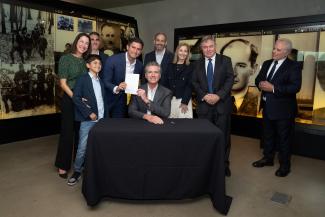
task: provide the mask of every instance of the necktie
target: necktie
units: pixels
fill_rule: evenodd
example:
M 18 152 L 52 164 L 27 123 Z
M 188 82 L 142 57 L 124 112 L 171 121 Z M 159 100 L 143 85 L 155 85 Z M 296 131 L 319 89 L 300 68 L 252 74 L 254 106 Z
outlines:
M 275 71 L 276 67 L 276 66 L 278 62 L 279 61 L 275 60 L 272 69 L 271 67 L 271 72 L 270 70 L 269 74 L 266 79 L 267 81 L 271 81 Z
M 207 75 L 208 87 L 209 93 L 213 93 L 213 72 L 212 59 L 209 59 L 208 65 L 207 68 Z

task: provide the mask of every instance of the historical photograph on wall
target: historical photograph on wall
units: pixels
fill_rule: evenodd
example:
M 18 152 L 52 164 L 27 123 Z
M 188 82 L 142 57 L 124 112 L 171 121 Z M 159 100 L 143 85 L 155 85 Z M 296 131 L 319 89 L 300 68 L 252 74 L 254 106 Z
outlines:
M 82 32 L 87 33 L 93 32 L 93 21 L 91 20 L 86 19 L 78 18 L 78 32 Z
M 0 119 L 14 118 L 27 116 L 49 114 L 56 112 L 53 101 L 54 97 L 54 81 L 53 30 L 52 30 L 54 23 L 53 14 L 48 12 L 10 4 L 0 3 L 1 11 L 0 58 Z
M 109 56 L 122 52 L 126 51 L 127 44 L 129 39 L 138 36 L 134 24 L 117 22 L 115 21 L 107 20 L 99 18 L 97 21 L 97 32 L 101 35 L 102 41 L 102 48 L 103 52 Z
M 234 83 L 231 92 L 233 99 L 233 113 L 248 116 L 257 116 L 258 112 L 259 96 L 260 94 L 258 90 L 255 86 L 255 79 L 263 62 L 260 58 L 262 43 L 262 36 L 260 32 L 247 33 L 249 32 L 241 33 L 233 33 L 227 33 L 217 34 L 216 40 L 217 50 L 218 53 L 231 57 L 234 71 Z
M 61 15 L 59 16 L 57 16 L 57 29 L 60 30 L 70 31 L 74 31 L 74 21 L 73 17 Z
M 325 124 L 325 32 L 323 31 L 324 32 L 320 32 L 319 51 L 317 59 L 316 70 L 316 74 L 315 91 L 314 95 L 313 114 L 313 122 L 323 124 Z

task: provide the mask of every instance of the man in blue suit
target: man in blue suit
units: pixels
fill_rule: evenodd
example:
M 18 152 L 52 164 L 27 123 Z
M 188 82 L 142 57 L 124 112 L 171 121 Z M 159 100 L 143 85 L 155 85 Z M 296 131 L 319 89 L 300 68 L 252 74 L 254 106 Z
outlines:
M 160 32 L 155 34 L 154 39 L 154 51 L 150 52 L 145 55 L 144 64 L 146 67 L 147 63 L 155 61 L 156 62 L 160 65 L 161 69 L 161 78 L 158 83 L 160 83 L 165 80 L 166 72 L 168 65 L 172 62 L 173 58 L 173 53 L 167 50 L 167 37 L 165 33 Z
M 290 172 L 290 158 L 291 154 L 290 147 L 290 139 L 295 123 L 295 117 L 297 113 L 297 108 L 296 93 L 298 93 L 301 87 L 302 77 L 301 69 L 298 63 L 289 59 L 288 56 L 290 53 L 292 48 L 292 44 L 290 40 L 284 38 L 280 38 L 276 42 L 272 52 L 272 59 L 264 62 L 258 76 L 256 77 L 255 84 L 262 91 L 261 104 L 263 111 L 263 143 L 264 149 L 263 154 L 263 158 L 253 163 L 254 168 L 255 167 L 273 166 L 274 157 L 276 148 L 277 145 L 279 150 L 279 155 L 278 155 L 280 166 L 275 175 L 279 177 L 286 177 Z
M 230 136 L 230 126 L 232 106 L 231 91 L 233 84 L 234 73 L 231 60 L 229 57 L 222 55 L 216 53 L 216 44 L 214 36 L 210 35 L 202 37 L 200 47 L 204 56 L 194 63 L 192 82 L 193 88 L 196 94 L 197 102 L 196 113 L 197 111 L 198 118 L 207 119 L 216 126 L 223 132 L 225 144 L 224 148 L 225 154 L 224 161 L 225 159 L 225 175 L 229 177 L 231 174 L 229 158 L 231 145 Z
M 144 45 L 142 40 L 138 38 L 133 38 L 129 40 L 127 47 L 127 52 L 118 54 L 112 56 L 107 59 L 102 73 L 102 77 L 105 87 L 107 91 L 108 99 L 108 104 L 110 117 L 115 118 L 123 118 L 127 117 L 127 96 L 124 91 L 125 91 L 127 85 L 125 82 L 125 77 L 126 73 L 139 74 L 142 76 L 143 71 L 143 67 L 142 62 L 137 59 L 141 54 Z

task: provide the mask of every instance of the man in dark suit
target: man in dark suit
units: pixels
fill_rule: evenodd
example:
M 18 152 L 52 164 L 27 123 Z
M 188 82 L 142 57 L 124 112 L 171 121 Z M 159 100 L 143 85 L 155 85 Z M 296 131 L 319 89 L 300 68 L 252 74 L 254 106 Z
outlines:
M 166 71 L 169 63 L 171 63 L 173 59 L 173 53 L 167 50 L 167 37 L 165 33 L 160 32 L 155 34 L 154 39 L 154 51 L 148 53 L 145 55 L 144 64 L 145 67 L 147 63 L 154 61 L 158 63 L 161 67 L 161 78 L 159 83 L 166 80 L 165 79 Z
M 89 36 L 91 41 L 90 40 L 91 46 L 91 54 L 94 54 L 99 55 L 102 63 L 103 65 L 106 61 L 106 60 L 108 57 L 105 53 L 99 50 L 99 49 L 101 42 L 101 41 L 99 33 L 95 32 L 91 32 L 90 34 L 89 32 Z
M 201 45 L 200 46 L 204 57 L 197 61 L 194 65 L 192 84 L 197 97 L 197 102 L 198 102 L 196 110 L 198 117 L 207 119 L 217 126 L 224 133 L 225 141 L 225 175 L 230 177 L 231 173 L 229 167 L 230 139 L 230 119 L 232 110 L 231 89 L 232 88 L 234 75 L 231 60 L 230 58 L 216 53 L 216 46 L 214 36 L 204 36 L 201 41 Z
M 129 116 L 134 118 L 143 119 L 155 124 L 163 124 L 163 118 L 168 118 L 171 108 L 171 104 L 172 92 L 168 89 L 163 86 L 158 84 L 160 77 L 160 71 L 161 69 L 158 63 L 154 62 L 149 62 L 145 68 L 145 77 L 148 82 L 140 87 L 137 92 L 137 95 L 132 96 L 131 101 L 129 107 Z
M 301 87 L 302 78 L 301 69 L 298 63 L 287 58 L 292 48 L 292 44 L 290 40 L 284 38 L 280 38 L 276 42 L 272 52 L 272 59 L 264 62 L 260 71 L 255 81 L 257 87 L 262 91 L 261 104 L 263 111 L 263 146 L 264 144 L 263 158 L 253 163 L 254 168 L 255 167 L 273 166 L 276 145 L 278 145 L 279 151 L 278 159 L 279 157 L 280 166 L 275 175 L 279 177 L 286 177 L 290 172 L 290 158 L 291 154 L 290 147 L 290 139 L 295 123 L 295 117 L 297 113 L 297 108 L 296 93 L 298 93 Z
M 108 105 L 109 109 L 110 117 L 117 118 L 122 118 L 127 117 L 127 96 L 124 91 L 127 85 L 125 82 L 125 77 L 126 73 L 140 74 L 140 78 L 143 71 L 143 67 L 142 62 L 137 59 L 141 54 L 143 47 L 143 43 L 141 39 L 137 38 L 133 38 L 129 40 L 127 47 L 127 52 L 114 55 L 108 58 L 107 59 L 104 68 L 102 72 L 102 77 L 105 87 L 107 91 L 108 99 Z

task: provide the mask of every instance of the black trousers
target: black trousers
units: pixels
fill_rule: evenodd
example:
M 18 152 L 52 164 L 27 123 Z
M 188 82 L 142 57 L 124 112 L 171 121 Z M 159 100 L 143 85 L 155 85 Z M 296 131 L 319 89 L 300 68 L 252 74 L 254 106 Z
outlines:
M 279 152 L 278 156 L 280 165 L 280 166 L 286 169 L 290 169 L 291 147 L 291 141 L 295 123 L 294 118 L 285 119 L 277 120 L 271 120 L 266 116 L 268 115 L 263 113 L 263 145 L 264 149 L 263 151 L 264 157 L 268 159 L 273 161 L 277 148 Z
M 231 124 L 231 114 L 219 114 L 215 112 L 215 108 L 211 107 L 209 112 L 205 114 L 199 113 L 198 114 L 198 118 L 205 119 L 207 119 L 216 126 L 222 131 L 224 135 L 225 147 L 225 166 L 228 167 L 229 167 L 230 161 L 229 163 L 229 158 L 231 146 L 230 132 Z
M 74 105 L 72 100 L 65 92 L 61 101 L 61 127 L 59 141 L 56 158 L 55 162 L 55 166 L 61 169 L 68 171 L 71 167 L 72 162 L 75 157 L 77 149 L 79 137 L 79 130 L 80 122 L 74 122 Z

